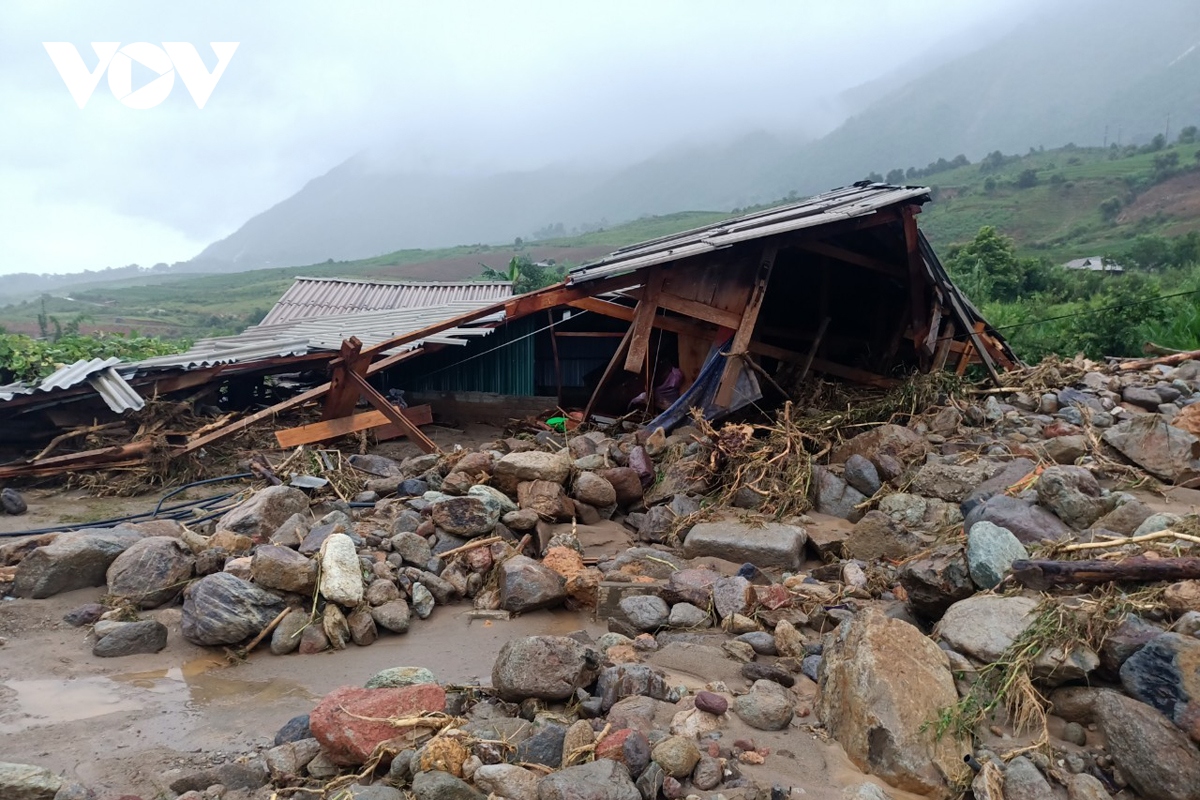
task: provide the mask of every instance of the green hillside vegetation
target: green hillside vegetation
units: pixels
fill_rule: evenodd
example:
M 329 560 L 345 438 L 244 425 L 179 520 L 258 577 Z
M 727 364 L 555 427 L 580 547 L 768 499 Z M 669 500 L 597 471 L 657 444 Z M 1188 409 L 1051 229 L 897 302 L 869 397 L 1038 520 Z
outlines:
M 1066 147 L 1016 156 L 994 152 L 976 164 L 961 156 L 920 167 L 907 166 L 865 176 L 872 180 L 931 186 L 935 202 L 925 207 L 920 223 L 962 288 L 1009 337 L 1023 358 L 1036 359 L 1049 352 L 1133 356 L 1147 339 L 1168 347 L 1200 348 L 1200 305 L 1193 294 L 1150 303 L 1160 295 L 1188 292 L 1200 286 L 1200 144 L 1195 127 L 1187 127 L 1170 145 L 1162 135 L 1144 146 Z M 724 212 L 681 212 L 568 235 L 547 227 L 539 241 L 426 250 L 404 250 L 362 260 L 209 275 L 149 274 L 118 281 L 73 287 L 69 297 L 48 297 L 0 308 L 0 323 L 17 332 L 38 334 L 38 315 L 85 331 L 115 332 L 180 340 L 235 333 L 260 320 L 296 276 L 401 279 L 481 279 L 486 267 L 493 278 L 502 277 L 513 260 L 554 262 L 548 276 L 617 248 L 715 222 L 733 215 L 792 201 L 795 194 L 775 203 Z M 1127 268 L 1124 275 L 1069 271 L 1057 265 L 1083 256 L 1104 256 Z M 1131 303 L 1134 311 L 1126 314 L 1099 311 Z

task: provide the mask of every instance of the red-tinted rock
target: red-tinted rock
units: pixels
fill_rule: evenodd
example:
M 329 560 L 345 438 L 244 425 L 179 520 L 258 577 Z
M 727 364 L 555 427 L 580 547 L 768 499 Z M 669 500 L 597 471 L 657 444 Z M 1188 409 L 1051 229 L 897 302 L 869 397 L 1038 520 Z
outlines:
M 650 762 L 650 746 L 647 737 L 638 731 L 626 727 L 612 732 L 597 743 L 595 759 L 609 759 L 625 765 L 633 775 L 640 774 Z
M 722 696 L 712 692 L 702 691 L 697 693 L 694 699 L 695 707 L 700 710 L 713 714 L 718 715 L 725 713 L 728 708 L 728 701 Z
M 383 720 L 414 716 L 422 713 L 445 711 L 446 692 L 437 684 L 422 684 L 399 688 L 366 689 L 357 687 L 343 687 L 328 694 L 310 714 L 310 724 L 313 736 L 321 743 L 323 750 L 337 764 L 356 765 L 365 763 L 380 743 L 395 740 L 396 751 L 414 746 L 421 729 L 399 730 Z

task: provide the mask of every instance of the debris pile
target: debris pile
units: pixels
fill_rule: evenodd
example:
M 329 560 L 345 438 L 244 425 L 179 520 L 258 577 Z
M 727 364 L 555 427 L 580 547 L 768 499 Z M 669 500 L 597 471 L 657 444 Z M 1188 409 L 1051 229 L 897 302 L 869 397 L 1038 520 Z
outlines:
M 489 686 L 440 686 L 427 671 L 402 666 L 331 694 L 260 756 L 261 780 L 286 793 L 378 788 L 375 798 L 541 798 L 766 797 L 755 768 L 771 766 L 772 748 L 755 744 L 754 732 L 805 730 L 837 741 L 856 766 L 897 789 L 942 799 L 970 790 L 976 798 L 1131 797 L 1195 800 L 1200 793 L 1200 520 L 1161 493 L 1200 477 L 1200 362 L 1103 366 L 1077 359 L 1007 375 L 1004 389 L 955 391 L 868 426 L 854 413 L 788 406 L 774 423 L 572 434 L 541 433 L 398 462 L 368 454 L 348 459 L 364 476 L 354 506 L 278 485 L 258 491 L 202 532 L 160 521 L 59 534 L 0 547 L 16 596 L 37 597 L 108 583 L 107 604 L 78 608 L 68 621 L 94 625 L 96 656 L 156 651 L 165 645 L 167 629 L 137 612 L 183 599 L 182 635 L 196 643 L 248 651 L 265 641 L 277 655 L 368 645 L 385 633 L 404 634 L 444 604 L 469 600 L 480 614 L 501 615 L 555 607 L 595 610 L 611 632 L 518 638 L 502 647 Z M 628 539 L 607 553 L 589 552 L 589 534 L 622 525 Z M 671 664 L 717 664 L 704 681 L 680 681 Z M 856 797 L 888 796 L 860 786 Z

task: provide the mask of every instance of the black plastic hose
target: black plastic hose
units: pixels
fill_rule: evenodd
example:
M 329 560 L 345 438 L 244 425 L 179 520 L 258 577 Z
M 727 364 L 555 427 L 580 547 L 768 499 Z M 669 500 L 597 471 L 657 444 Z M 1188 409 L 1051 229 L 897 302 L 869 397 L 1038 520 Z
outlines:
M 61 525 L 25 531 L 0 532 L 0 537 L 14 537 L 59 532 L 67 532 L 97 527 L 111 527 L 122 523 L 155 518 L 176 519 L 188 518 L 187 510 L 197 507 L 203 508 L 234 496 L 234 492 L 218 496 L 202 498 L 174 505 L 163 509 L 162 505 L 165 500 L 190 488 L 219 482 L 254 477 L 253 473 L 246 472 L 196 481 L 177 488 L 169 492 L 160 499 L 153 511 L 139 513 L 113 518 L 70 525 Z M 201 521 L 212 518 L 224 512 L 217 512 L 195 521 Z

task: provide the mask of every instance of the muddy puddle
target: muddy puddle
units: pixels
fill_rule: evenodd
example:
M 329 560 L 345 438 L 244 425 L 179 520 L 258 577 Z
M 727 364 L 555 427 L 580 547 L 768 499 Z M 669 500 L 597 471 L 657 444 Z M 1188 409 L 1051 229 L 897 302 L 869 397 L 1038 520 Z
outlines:
M 285 701 L 312 703 L 319 697 L 294 681 L 279 679 L 248 680 L 240 678 L 236 671 L 217 659 L 203 658 L 169 668 L 102 676 L 83 676 L 61 679 L 8 680 L 4 684 L 8 698 L 5 711 L 0 716 L 0 734 L 21 733 L 33 728 L 80 722 L 110 715 L 134 715 L 138 718 L 152 720 L 157 716 L 167 716 L 171 724 L 163 729 L 165 737 L 160 744 L 173 744 L 174 729 L 190 727 L 188 721 L 198 721 L 209 708 L 215 706 L 235 707 L 252 715 L 255 707 L 269 707 Z M 155 727 L 151 724 L 142 734 Z

